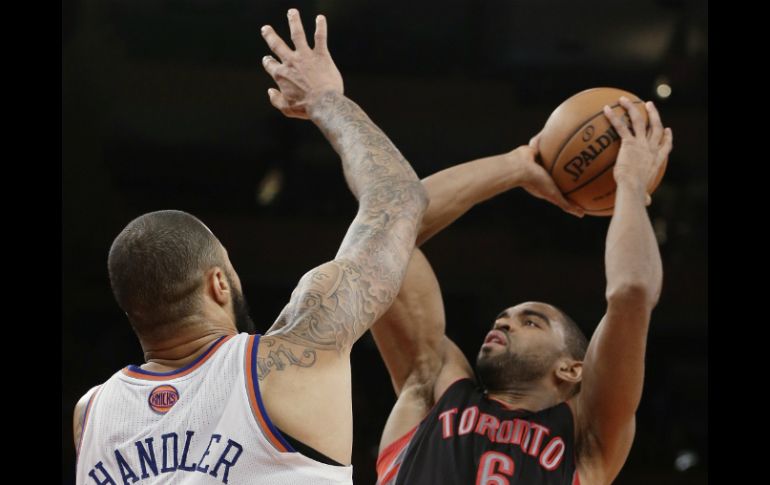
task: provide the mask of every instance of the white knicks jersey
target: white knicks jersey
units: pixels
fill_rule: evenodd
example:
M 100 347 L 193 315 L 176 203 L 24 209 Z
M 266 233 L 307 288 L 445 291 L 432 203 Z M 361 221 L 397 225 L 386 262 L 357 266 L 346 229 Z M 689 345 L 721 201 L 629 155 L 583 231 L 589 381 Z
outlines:
M 81 485 L 177 484 L 194 485 L 311 485 L 352 484 L 352 466 L 333 466 L 316 461 L 294 450 L 271 422 L 265 411 L 260 394 L 256 370 L 257 352 L 260 335 L 241 334 L 219 338 L 202 355 L 186 367 L 167 373 L 149 372 L 135 366 L 129 366 L 116 373 L 93 393 L 86 408 L 78 455 L 76 484 Z

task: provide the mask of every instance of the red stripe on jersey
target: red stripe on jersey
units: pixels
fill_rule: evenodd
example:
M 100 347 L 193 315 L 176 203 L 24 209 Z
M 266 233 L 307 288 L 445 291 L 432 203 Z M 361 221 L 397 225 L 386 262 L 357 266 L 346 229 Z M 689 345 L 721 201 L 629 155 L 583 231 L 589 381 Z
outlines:
M 385 484 L 394 477 L 400 467 L 400 463 L 394 463 L 400 452 L 406 447 L 417 430 L 419 426 L 416 426 L 400 438 L 389 445 L 379 454 L 376 464 L 377 477 L 378 477 L 377 483 Z

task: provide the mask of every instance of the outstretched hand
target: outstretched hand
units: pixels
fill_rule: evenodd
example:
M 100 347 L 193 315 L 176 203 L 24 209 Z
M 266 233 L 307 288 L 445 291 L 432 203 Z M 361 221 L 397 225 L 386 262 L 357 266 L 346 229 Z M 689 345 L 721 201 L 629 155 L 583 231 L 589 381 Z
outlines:
M 331 92 L 344 93 L 343 81 L 340 73 L 333 61 L 327 47 L 327 29 L 326 18 L 322 15 L 316 16 L 316 26 L 313 49 L 308 44 L 299 13 L 296 9 L 290 9 L 287 14 L 294 51 L 289 47 L 270 25 L 262 26 L 261 33 L 270 49 L 278 58 L 268 55 L 263 58 L 263 66 L 277 84 L 279 89 L 269 88 L 268 93 L 271 104 L 287 117 L 309 119 L 308 107 L 324 93 Z

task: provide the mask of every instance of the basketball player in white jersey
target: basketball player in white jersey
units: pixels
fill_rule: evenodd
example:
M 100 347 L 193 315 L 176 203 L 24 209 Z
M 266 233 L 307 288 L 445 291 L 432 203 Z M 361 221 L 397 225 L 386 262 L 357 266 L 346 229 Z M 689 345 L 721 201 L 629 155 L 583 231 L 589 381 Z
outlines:
M 199 219 L 179 211 L 160 211 L 143 215 L 129 223 L 113 241 L 108 260 L 111 285 L 118 304 L 124 310 L 143 347 L 145 364 L 124 368 L 86 394 L 75 407 L 74 422 L 78 484 L 215 484 L 318 485 L 351 483 L 352 417 L 350 355 L 352 345 L 386 311 L 399 291 L 415 242 L 418 227 L 428 202 L 426 191 L 405 158 L 358 106 L 343 95 L 343 81 L 327 50 L 325 17 L 317 16 L 314 46 L 309 48 L 297 10 L 287 13 L 294 49 L 289 48 L 270 26 L 262 27 L 262 34 L 277 60 L 267 55 L 262 63 L 279 87 L 268 92 L 272 104 L 288 116 L 310 120 L 318 126 L 340 156 L 348 184 L 359 201 L 359 209 L 334 259 L 307 272 L 300 280 L 287 305 L 264 336 L 237 333 L 250 324 L 240 282 L 224 247 Z M 313 233 L 306 234 L 307 243 L 312 245 Z

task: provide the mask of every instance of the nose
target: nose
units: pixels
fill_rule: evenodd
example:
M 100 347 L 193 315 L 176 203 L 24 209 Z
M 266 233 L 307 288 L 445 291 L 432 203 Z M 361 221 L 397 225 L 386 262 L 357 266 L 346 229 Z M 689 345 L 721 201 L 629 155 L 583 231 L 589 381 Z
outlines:
M 499 320 L 495 322 L 494 329 L 502 331 L 508 333 L 511 329 L 510 323 L 507 322 L 507 321 Z

